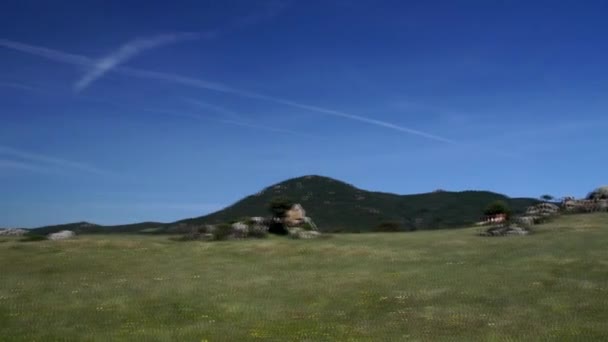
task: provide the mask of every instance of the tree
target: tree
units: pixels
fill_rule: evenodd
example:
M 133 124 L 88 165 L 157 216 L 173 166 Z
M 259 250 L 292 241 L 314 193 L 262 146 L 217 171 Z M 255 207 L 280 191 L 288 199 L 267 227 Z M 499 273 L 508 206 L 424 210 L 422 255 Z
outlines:
M 285 197 L 276 197 L 271 200 L 268 206 L 271 213 L 274 218 L 283 218 L 286 212 L 291 209 L 293 205 L 293 201 Z
M 491 203 L 485 208 L 484 213 L 487 216 L 495 216 L 500 214 L 504 214 L 508 217 L 507 218 L 511 215 L 511 210 L 507 203 L 501 200 L 498 200 Z
M 554 200 L 555 199 L 554 196 L 547 194 L 545 194 L 541 196 L 540 199 L 546 202 L 549 202 Z
M 273 219 L 269 225 L 269 233 L 280 235 L 284 235 L 289 234 L 283 222 L 283 218 L 285 217 L 287 211 L 291 209 L 294 203 L 289 199 L 285 197 L 275 197 L 269 203 L 268 207 Z

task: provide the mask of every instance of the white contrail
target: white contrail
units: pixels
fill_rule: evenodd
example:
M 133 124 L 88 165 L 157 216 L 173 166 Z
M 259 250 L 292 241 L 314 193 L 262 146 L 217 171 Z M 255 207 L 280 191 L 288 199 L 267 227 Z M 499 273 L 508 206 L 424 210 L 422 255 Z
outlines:
M 247 122 L 230 120 L 219 120 L 218 122 L 226 124 L 239 126 L 262 130 L 273 132 L 281 133 L 298 136 L 309 138 L 318 139 L 322 138 L 318 137 L 304 133 L 299 132 L 291 130 L 273 127 L 272 126 L 252 124 Z
M 0 145 L 0 155 L 8 155 L 22 159 L 41 163 L 54 165 L 66 168 L 70 168 L 77 169 L 91 173 L 108 176 L 109 175 L 116 175 L 111 172 L 94 167 L 83 163 L 62 159 L 44 155 L 37 154 L 20 150 L 10 147 Z
M 237 95 L 249 98 L 263 100 L 295 108 L 302 109 L 326 115 L 339 117 L 401 132 L 419 136 L 446 143 L 454 144 L 454 141 L 440 136 L 398 125 L 388 122 L 334 110 L 300 103 L 289 100 L 230 87 L 226 85 L 188 77 L 173 74 L 118 66 L 114 70 L 130 76 L 149 79 L 154 79 L 219 92 Z M 57 61 L 70 64 L 87 65 L 93 64 L 89 58 L 40 47 L 0 39 L 0 46 L 40 56 Z
M 89 66 L 94 64 L 92 59 L 84 56 L 71 54 L 38 46 L 31 45 L 4 39 L 0 39 L 0 46 L 14 50 L 38 56 L 51 60 L 64 63 L 83 66 Z
M 204 116 L 192 113 L 163 110 L 146 108 L 145 111 L 156 113 L 167 114 L 167 115 L 183 117 L 197 120 L 201 121 L 214 122 L 230 125 L 238 126 L 273 132 L 281 133 L 303 137 L 315 139 L 319 140 L 323 138 L 304 133 L 287 129 L 280 128 L 264 125 L 260 125 L 247 122 L 246 121 L 236 120 L 221 119 L 221 120 L 205 117 Z M 222 107 L 217 107 L 218 110 Z M 239 114 L 233 113 L 237 116 Z
M 138 39 L 130 41 L 123 45 L 118 49 L 107 56 L 99 60 L 92 69 L 79 80 L 75 85 L 75 90 L 79 91 L 83 90 L 96 80 L 114 68 L 126 62 L 144 51 L 170 44 L 189 39 L 196 39 L 202 36 L 195 33 L 183 33 L 181 34 L 165 34 L 149 38 Z

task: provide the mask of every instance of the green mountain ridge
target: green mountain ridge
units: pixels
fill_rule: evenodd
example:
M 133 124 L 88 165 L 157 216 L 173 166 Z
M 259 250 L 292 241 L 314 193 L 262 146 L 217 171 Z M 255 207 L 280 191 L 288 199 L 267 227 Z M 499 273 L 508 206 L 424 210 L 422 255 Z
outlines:
M 287 180 L 272 185 L 255 194 L 248 196 L 221 210 L 204 216 L 186 219 L 170 223 L 147 222 L 126 225 L 104 226 L 83 222 L 37 228 L 32 230 L 37 233 L 44 234 L 65 229 L 73 230 L 79 233 L 127 233 L 144 232 L 165 233 L 187 231 L 190 227 L 203 224 L 213 224 L 237 220 L 243 217 L 260 216 L 268 216 L 267 204 L 275 197 L 285 197 L 303 206 L 322 231 L 337 232 L 361 232 L 370 231 L 383 222 L 391 222 L 398 223 L 402 230 L 434 229 L 464 227 L 480 220 L 484 208 L 490 201 L 501 200 L 507 202 L 515 213 L 521 213 L 529 206 L 539 202 L 531 198 L 510 198 L 504 195 L 487 191 L 437 191 L 429 193 L 402 195 L 362 190 L 350 184 L 324 176 L 308 175 Z

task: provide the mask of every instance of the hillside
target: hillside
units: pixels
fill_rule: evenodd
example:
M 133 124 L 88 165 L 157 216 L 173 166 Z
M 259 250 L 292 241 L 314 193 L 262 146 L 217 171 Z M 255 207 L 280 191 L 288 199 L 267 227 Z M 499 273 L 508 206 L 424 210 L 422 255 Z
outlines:
M 151 222 L 146 222 L 131 224 L 107 226 L 94 224 L 87 222 L 78 222 L 74 223 L 64 224 L 43 227 L 32 229 L 32 232 L 43 235 L 56 232 L 63 230 L 70 230 L 80 234 L 118 233 L 136 233 L 153 229 L 164 229 L 169 225 L 165 223 Z
M 474 191 L 452 192 L 444 191 L 412 195 L 400 195 L 362 190 L 351 185 L 331 178 L 319 176 L 306 176 L 292 179 L 270 186 L 258 193 L 247 197 L 220 211 L 202 217 L 181 221 L 177 223 L 214 223 L 223 222 L 247 216 L 261 216 L 266 214 L 268 203 L 275 197 L 286 197 L 303 205 L 307 212 L 322 230 L 333 231 L 369 231 L 383 222 L 398 222 L 404 230 L 433 229 L 461 227 L 478 221 L 485 206 L 495 200 L 503 200 L 511 205 L 514 212 L 520 212 L 538 201 L 527 198 L 516 198 L 512 199 L 500 194 L 484 191 Z
M 220 211 L 204 216 L 182 220 L 167 224 L 152 222 L 114 226 L 101 226 L 84 222 L 38 228 L 36 232 L 45 234 L 64 229 L 74 230 L 81 233 L 122 232 L 162 232 L 182 230 L 194 225 L 226 222 L 249 216 L 267 216 L 267 205 L 274 197 L 286 197 L 303 205 L 307 212 L 315 221 L 321 230 L 335 232 L 359 232 L 370 231 L 383 222 L 394 222 L 399 224 L 402 230 L 418 230 L 462 227 L 478 221 L 485 206 L 495 200 L 503 200 L 510 204 L 515 213 L 520 212 L 538 201 L 528 198 L 509 198 L 503 195 L 486 191 L 469 191 L 457 192 L 441 191 L 429 193 L 409 195 L 401 195 L 363 190 L 341 181 L 326 177 L 311 175 L 292 179 L 272 185 L 255 194 L 249 196 Z

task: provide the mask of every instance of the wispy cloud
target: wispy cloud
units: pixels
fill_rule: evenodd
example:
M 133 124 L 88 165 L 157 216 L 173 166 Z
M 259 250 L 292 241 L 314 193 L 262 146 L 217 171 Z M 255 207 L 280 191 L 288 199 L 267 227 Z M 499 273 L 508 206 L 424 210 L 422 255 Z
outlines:
M 267 95 L 235 88 L 225 85 L 204 80 L 172 74 L 133 68 L 123 67 L 116 67 L 114 70 L 130 76 L 148 79 L 153 79 L 201 89 L 209 90 L 253 99 L 262 100 L 295 108 L 309 111 L 328 116 L 333 116 L 364 123 L 370 125 L 380 127 L 445 143 L 454 144 L 454 141 L 444 137 L 385 121 L 316 106 L 300 103 L 286 99 Z M 82 64 L 81 61 L 91 61 L 88 58 L 41 47 L 31 46 L 25 44 L 12 42 L 4 40 L 0 40 L 0 45 L 8 48 L 38 55 L 43 57 L 70 64 Z
M 0 81 L 0 87 L 11 88 L 20 90 L 31 91 L 36 91 L 39 89 L 38 88 L 28 85 L 20 83 Z
M 36 172 L 47 172 L 48 170 L 44 168 L 34 164 L 12 160 L 0 159 L 0 169 L 15 169 L 31 171 Z
M 276 0 L 272 1 L 268 1 L 258 10 L 244 17 L 239 18 L 230 25 L 227 29 L 239 29 L 251 26 L 257 24 L 262 21 L 270 19 L 277 16 L 290 6 L 293 1 L 289 0 Z
M 219 106 L 215 105 L 199 100 L 188 98 L 184 98 L 184 101 L 202 109 L 214 111 L 222 114 L 233 119 L 244 119 L 241 115 L 235 112 Z
M 79 162 L 58 158 L 50 156 L 33 153 L 21 150 L 6 146 L 0 146 L 0 155 L 6 155 L 41 164 L 42 165 L 38 165 L 22 162 L 13 162 L 13 166 L 24 168 L 28 167 L 31 169 L 36 168 L 39 170 L 48 169 L 48 166 L 57 166 L 63 168 L 68 168 L 105 176 L 113 176 L 117 175 L 112 172 Z
M 107 56 L 100 59 L 75 85 L 75 90 L 79 91 L 83 90 L 95 81 L 114 68 L 125 63 L 137 55 L 145 51 L 186 40 L 198 39 L 204 36 L 197 33 L 181 33 L 179 34 L 164 34 L 153 37 L 136 39 L 128 42 Z M 210 37 L 211 33 L 206 35 Z

